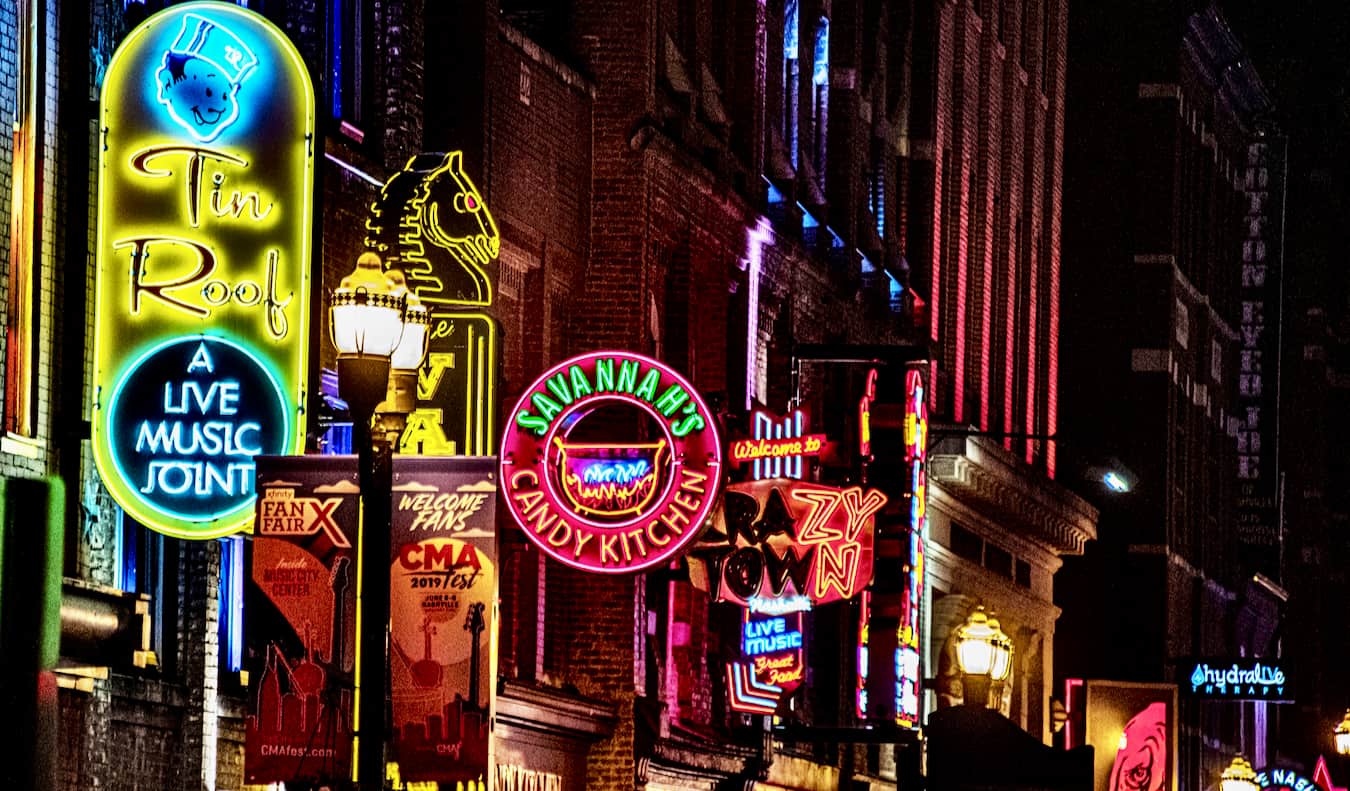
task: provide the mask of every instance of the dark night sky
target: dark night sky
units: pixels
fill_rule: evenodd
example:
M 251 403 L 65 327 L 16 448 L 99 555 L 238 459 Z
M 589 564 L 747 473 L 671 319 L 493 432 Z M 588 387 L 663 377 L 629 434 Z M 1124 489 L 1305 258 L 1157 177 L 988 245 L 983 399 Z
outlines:
M 1291 298 L 1323 298 L 1334 315 L 1343 315 L 1350 302 L 1350 284 L 1345 264 L 1350 258 L 1348 184 L 1350 180 L 1350 157 L 1345 142 L 1350 135 L 1350 6 L 1335 0 L 1230 0 L 1219 4 L 1231 26 L 1250 54 L 1277 108 L 1277 114 L 1290 138 L 1290 180 L 1288 200 L 1286 251 L 1286 285 Z

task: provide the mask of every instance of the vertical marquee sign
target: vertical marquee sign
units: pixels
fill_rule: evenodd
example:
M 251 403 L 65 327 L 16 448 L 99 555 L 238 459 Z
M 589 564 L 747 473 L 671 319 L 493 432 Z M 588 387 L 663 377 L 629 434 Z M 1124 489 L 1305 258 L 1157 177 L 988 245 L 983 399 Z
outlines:
M 528 387 L 512 411 L 502 445 L 501 478 L 508 510 L 530 540 L 557 561 L 588 572 L 621 573 L 641 571 L 669 560 L 697 537 L 716 500 L 721 474 L 722 451 L 714 419 L 703 399 L 684 378 L 657 360 L 626 352 L 610 351 L 587 354 L 556 365 Z
M 488 268 L 500 251 L 500 236 L 494 220 L 476 186 L 463 169 L 462 152 L 420 154 L 411 158 L 402 170 L 390 178 L 371 207 L 365 245 L 378 253 L 388 266 L 403 271 L 409 287 L 430 311 L 428 351 L 418 377 L 416 410 L 410 414 L 399 444 L 400 453 L 426 455 L 485 455 L 495 453 L 497 342 L 496 322 L 482 310 L 492 304 L 493 292 Z
M 101 100 L 93 433 L 94 456 L 104 483 L 125 511 L 150 528 L 184 538 L 214 538 L 244 529 L 253 518 L 255 456 L 297 453 L 303 449 L 308 332 L 308 275 L 311 231 L 314 106 L 312 84 L 300 56 L 285 35 L 258 14 L 224 2 L 178 4 L 151 17 L 129 34 L 109 63 Z

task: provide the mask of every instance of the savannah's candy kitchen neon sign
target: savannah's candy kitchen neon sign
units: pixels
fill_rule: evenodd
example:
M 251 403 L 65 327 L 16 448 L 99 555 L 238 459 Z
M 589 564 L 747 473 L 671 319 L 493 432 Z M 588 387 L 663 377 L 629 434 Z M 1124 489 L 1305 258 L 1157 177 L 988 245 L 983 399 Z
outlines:
M 687 380 L 660 362 L 628 352 L 604 351 L 573 358 L 552 368 L 530 386 L 513 409 L 503 440 L 501 469 L 508 509 L 527 536 L 548 555 L 581 570 L 610 573 L 634 572 L 661 564 L 695 539 L 715 502 L 722 469 L 721 445 L 712 413 Z
M 224 2 L 178 4 L 149 18 L 128 35 L 110 61 L 103 89 L 99 177 L 93 437 L 95 462 L 112 496 L 133 517 L 155 530 L 184 538 L 213 538 L 247 528 L 253 516 L 255 455 L 300 453 L 305 435 L 309 247 L 311 234 L 314 101 L 309 75 L 296 49 L 279 30 L 255 13 Z
M 366 246 L 379 253 L 388 266 L 403 271 L 409 287 L 429 309 L 431 320 L 426 358 L 419 372 L 417 388 L 418 407 L 409 417 L 399 445 L 400 453 L 426 455 L 491 455 L 495 453 L 497 344 L 497 323 L 482 310 L 493 303 L 493 290 L 488 268 L 500 252 L 500 233 L 477 187 L 464 170 L 462 152 L 416 154 L 385 184 L 366 221 Z

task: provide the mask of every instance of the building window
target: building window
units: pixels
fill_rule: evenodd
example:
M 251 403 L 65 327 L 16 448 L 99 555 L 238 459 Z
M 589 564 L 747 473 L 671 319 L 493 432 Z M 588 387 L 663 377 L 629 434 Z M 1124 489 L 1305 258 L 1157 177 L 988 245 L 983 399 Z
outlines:
M 19 0 L 16 5 L 17 51 L 17 116 L 12 131 L 12 179 L 8 285 L 5 333 L 5 389 L 4 410 L 5 432 L 26 437 L 35 436 L 37 310 L 40 247 L 38 243 L 42 220 L 41 211 L 43 190 L 41 149 L 44 120 L 40 98 L 44 67 L 41 43 L 43 39 L 43 6 L 30 0 Z
M 820 17 L 816 31 L 812 79 L 812 123 L 814 135 L 814 148 L 812 153 L 818 186 L 823 193 L 825 189 L 827 153 L 828 110 L 830 74 L 829 51 L 829 18 Z
M 342 129 L 360 142 L 363 137 L 362 128 L 367 119 L 370 84 L 370 66 L 365 38 L 367 32 L 372 30 L 369 4 L 364 0 L 328 0 L 329 50 L 329 91 L 333 118 L 342 124 Z
M 1190 331 L 1189 312 L 1187 306 L 1179 299 L 1175 300 L 1174 317 L 1174 333 L 1176 341 L 1181 348 L 1185 349 L 1189 348 L 1189 339 Z
M 977 564 L 983 564 L 983 539 L 978 535 L 954 522 L 950 525 L 950 549 L 957 556 Z

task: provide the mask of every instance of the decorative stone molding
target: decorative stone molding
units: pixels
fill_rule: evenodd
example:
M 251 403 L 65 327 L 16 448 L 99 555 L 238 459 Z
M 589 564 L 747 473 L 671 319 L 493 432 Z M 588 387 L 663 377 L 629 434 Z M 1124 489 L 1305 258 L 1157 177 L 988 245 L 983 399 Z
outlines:
M 977 436 L 945 440 L 936 445 L 929 458 L 928 483 L 944 488 L 978 511 L 1003 525 L 1009 532 L 1039 543 L 1059 554 L 1078 555 L 1083 553 L 1086 542 L 1096 538 L 1097 509 L 1053 481 L 1019 463 L 1016 458 L 988 440 Z

